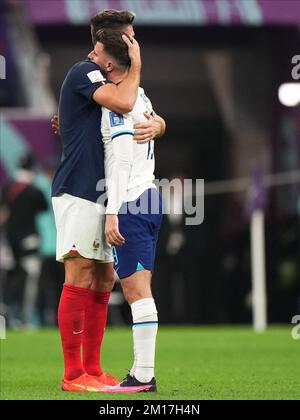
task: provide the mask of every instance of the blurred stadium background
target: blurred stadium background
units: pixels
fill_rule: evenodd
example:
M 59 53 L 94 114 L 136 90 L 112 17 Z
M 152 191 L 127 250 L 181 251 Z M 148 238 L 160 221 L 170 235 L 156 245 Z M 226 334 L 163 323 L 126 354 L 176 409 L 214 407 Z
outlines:
M 56 308 L 63 279 L 63 270 L 55 261 L 55 229 L 49 196 L 51 180 L 60 155 L 60 140 L 52 132 L 50 120 L 57 110 L 60 87 L 70 66 L 85 57 L 92 48 L 90 37 L 89 18 L 103 8 L 129 9 L 137 13 L 136 35 L 142 47 L 143 63 L 143 86 L 151 98 L 157 112 L 167 120 L 168 128 L 166 136 L 157 142 L 157 178 L 206 179 L 205 222 L 200 226 L 185 226 L 183 217 L 166 216 L 160 238 L 154 284 L 161 324 L 250 324 L 252 320 L 250 215 L 253 171 L 264 178 L 258 181 L 265 217 L 267 311 L 269 323 L 290 323 L 293 316 L 300 313 L 300 234 L 298 201 L 300 192 L 300 106 L 286 107 L 278 100 L 278 88 L 285 83 L 297 83 L 292 78 L 292 58 L 300 52 L 300 2 L 296 0 L 0 0 L 0 54 L 6 59 L 6 79 L 0 80 L 1 135 L 0 180 L 2 194 L 0 219 L 1 229 L 1 271 L 0 294 L 1 312 L 10 328 L 56 326 Z M 115 326 L 130 322 L 129 312 L 117 286 L 112 300 L 109 322 Z M 10 212 L 20 191 L 17 186 L 6 197 L 7 186 L 12 179 L 32 181 L 31 191 L 18 209 Z M 13 258 L 11 246 L 18 248 L 19 258 Z

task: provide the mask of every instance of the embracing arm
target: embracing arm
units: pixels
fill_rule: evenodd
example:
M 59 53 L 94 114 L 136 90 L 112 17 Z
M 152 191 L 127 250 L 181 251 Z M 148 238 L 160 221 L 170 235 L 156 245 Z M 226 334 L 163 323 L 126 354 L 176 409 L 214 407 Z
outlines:
M 156 114 L 153 116 L 148 113 L 144 114 L 148 121 L 142 123 L 136 124 L 134 127 L 135 130 L 134 135 L 134 139 L 136 142 L 141 144 L 146 143 L 154 139 L 162 137 L 165 133 L 166 129 L 166 123 L 164 119 Z
M 155 115 L 154 118 L 155 121 L 159 123 L 160 127 L 159 131 L 156 137 L 154 138 L 159 138 L 163 136 L 165 134 L 166 130 L 166 122 L 161 116 L 157 115 Z
M 133 108 L 136 101 L 139 83 L 140 81 L 140 72 L 133 67 L 131 67 L 130 71 L 127 77 L 121 84 L 117 85 L 111 83 L 107 84 L 96 90 L 93 96 L 94 101 L 100 105 L 105 107 L 119 114 L 125 114 L 132 111 Z
M 119 114 L 125 114 L 132 111 L 136 101 L 140 82 L 141 64 L 140 47 L 136 40 L 132 37 L 130 41 L 127 36 L 123 36 L 123 40 L 128 46 L 128 51 L 131 61 L 131 66 L 127 77 L 118 85 L 110 83 L 98 88 L 93 95 L 94 101 L 100 105 L 105 107 Z

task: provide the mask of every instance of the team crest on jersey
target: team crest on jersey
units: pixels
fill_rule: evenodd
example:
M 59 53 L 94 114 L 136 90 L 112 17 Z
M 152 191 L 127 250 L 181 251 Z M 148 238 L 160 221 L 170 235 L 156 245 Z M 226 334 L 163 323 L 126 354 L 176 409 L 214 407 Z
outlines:
M 99 240 L 95 240 L 93 243 L 93 247 L 94 251 L 98 250 L 100 246 L 100 244 Z
M 122 115 L 112 112 L 111 111 L 109 115 L 110 117 L 111 127 L 115 127 L 119 126 L 124 125 L 124 117 Z

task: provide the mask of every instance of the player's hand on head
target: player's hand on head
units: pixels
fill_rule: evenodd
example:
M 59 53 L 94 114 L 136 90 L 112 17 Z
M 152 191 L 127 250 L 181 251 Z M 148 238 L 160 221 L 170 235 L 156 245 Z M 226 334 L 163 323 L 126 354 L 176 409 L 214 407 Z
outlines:
M 147 121 L 142 123 L 136 124 L 135 123 L 134 130 L 134 139 L 136 142 L 141 144 L 146 143 L 154 139 L 160 135 L 161 131 L 161 124 L 160 122 L 155 120 L 155 118 L 148 113 L 147 112 L 143 114 L 147 119 Z
M 141 55 L 140 48 L 139 44 L 135 38 L 129 36 L 124 34 L 122 37 L 125 43 L 127 44 L 128 48 L 128 54 L 131 61 L 132 66 L 133 64 L 141 67 Z
M 51 120 L 52 130 L 53 128 L 54 134 L 55 134 L 59 136 L 60 136 L 60 134 L 59 119 L 58 115 L 54 115 Z
M 120 246 L 124 245 L 125 241 L 125 238 L 120 234 L 119 227 L 119 223 L 118 216 L 116 215 L 106 215 L 105 231 L 105 235 L 107 243 L 113 246 Z

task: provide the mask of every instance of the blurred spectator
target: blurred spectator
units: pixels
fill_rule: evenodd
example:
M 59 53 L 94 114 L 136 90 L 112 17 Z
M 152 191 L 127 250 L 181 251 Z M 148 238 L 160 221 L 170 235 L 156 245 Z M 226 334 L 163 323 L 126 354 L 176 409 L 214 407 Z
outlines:
M 182 211 L 183 205 L 183 197 L 176 189 L 171 191 L 170 201 L 169 204 L 163 194 L 164 207 L 167 214 L 164 217 L 158 244 L 157 260 L 154 279 L 154 289 L 159 297 L 159 302 L 163 302 L 159 307 L 160 318 L 161 322 L 184 322 L 185 310 L 184 302 L 185 286 L 185 279 L 187 267 L 186 263 L 187 255 L 187 245 L 185 223 L 185 216 Z M 178 178 L 183 184 L 184 175 L 177 174 L 172 177 L 171 181 Z
M 298 263 L 298 300 L 297 304 L 298 314 L 300 314 L 300 196 L 299 194 L 298 203 L 298 219 L 298 256 L 299 254 Z
M 10 22 L 8 17 L 8 13 L 20 7 L 20 3 L 17 5 L 17 1 L 7 0 L 4 2 L 1 0 L 0 3 L 0 55 L 5 57 L 5 67 L 6 79 L 0 81 L 0 107 L 10 107 L 17 106 L 22 104 L 22 88 L 20 84 L 19 75 L 17 71 L 16 60 L 14 55 L 13 44 L 11 41 L 9 33 Z
M 34 171 L 33 173 L 34 161 L 32 155 L 26 155 L 21 160 L 19 168 L 14 179 L 9 182 L 4 186 L 2 195 L 1 206 L 2 222 L 5 222 L 5 231 L 9 247 L 11 248 L 14 260 L 14 267 L 7 279 L 4 291 L 5 299 L 10 311 L 7 315 L 12 327 L 15 321 L 23 325 L 30 325 L 32 318 L 37 291 L 38 279 L 40 271 L 40 259 L 38 254 L 39 244 L 39 238 L 36 225 L 36 217 L 38 213 L 47 210 L 48 206 L 46 201 L 42 192 L 33 185 Z
M 57 310 L 64 278 L 64 266 L 56 262 L 56 234 L 55 221 L 51 201 L 51 185 L 55 170 L 57 166 L 57 161 L 52 158 L 43 163 L 43 172 L 39 173 L 35 179 L 35 184 L 43 193 L 48 203 L 48 210 L 42 213 L 37 216 L 37 226 L 40 239 L 39 253 L 42 259 L 42 264 L 39 282 L 38 302 L 38 315 L 42 326 L 56 326 L 57 322 Z

